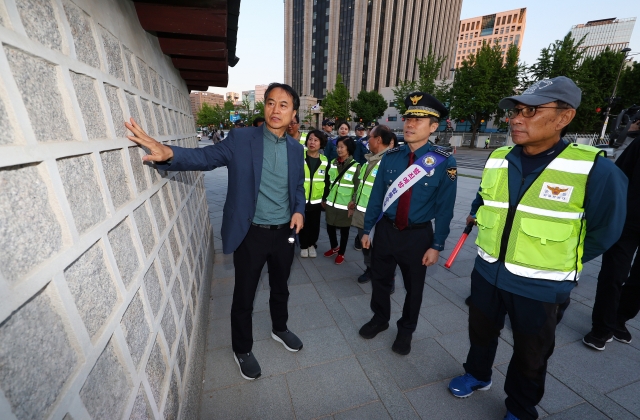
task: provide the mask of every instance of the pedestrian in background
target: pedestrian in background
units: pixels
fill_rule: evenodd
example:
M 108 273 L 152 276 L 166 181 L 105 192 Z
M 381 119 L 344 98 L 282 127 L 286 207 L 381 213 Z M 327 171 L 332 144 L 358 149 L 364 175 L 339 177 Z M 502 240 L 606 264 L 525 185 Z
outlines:
M 322 201 L 325 189 L 325 182 L 328 170 L 328 159 L 319 152 L 327 142 L 326 137 L 324 133 L 318 130 L 314 130 L 307 135 L 305 143 L 305 180 L 304 184 L 305 192 L 305 221 L 304 228 L 299 232 L 299 238 L 301 251 L 299 255 L 303 258 L 309 257 L 314 258 L 317 256 L 316 248 L 320 230 L 320 222 L 322 210 Z
M 629 343 L 633 340 L 631 334 L 625 325 L 627 321 L 634 318 L 640 310 L 640 260 L 636 254 L 640 246 L 640 219 L 637 215 L 640 208 L 640 139 L 636 138 L 622 153 L 615 162 L 616 166 L 624 172 L 629 181 L 627 192 L 627 208 L 626 219 L 621 236 L 617 242 L 603 254 L 601 268 L 598 278 L 597 287 L 592 315 L 592 329 L 583 339 L 584 344 L 597 350 L 605 350 L 605 344 L 613 339 L 623 343 Z M 640 129 L 640 121 L 635 121 L 629 129 L 629 134 L 635 136 Z
M 353 154 L 355 150 L 355 143 L 353 139 L 347 136 L 337 138 L 336 147 L 337 157 L 331 162 L 325 184 L 325 189 L 323 205 L 325 209 L 327 229 L 331 248 L 323 254 L 326 258 L 336 255 L 335 264 L 343 264 L 347 245 L 351 223 L 348 206 L 358 185 L 358 172 L 359 166 L 353 158 Z M 338 228 L 340 232 L 340 242 L 338 246 L 337 233 Z
M 327 145 L 325 149 L 324 154 L 330 162 L 334 160 L 337 156 L 337 152 L 336 150 L 337 144 L 337 139 L 341 137 L 345 137 L 349 135 L 350 128 L 349 124 L 345 121 L 337 123 L 337 128 L 338 136 L 334 138 L 328 138 Z
M 322 122 L 322 132 L 326 135 L 327 139 L 327 144 L 323 149 L 323 153 L 327 158 L 330 163 L 332 159 L 335 158 L 335 155 L 330 159 L 328 155 L 335 154 L 335 144 L 336 136 L 334 136 L 333 132 L 335 124 L 335 121 L 331 119 L 324 119 Z M 331 151 L 333 148 L 333 152 Z
M 380 163 L 384 155 L 390 148 L 392 140 L 392 133 L 388 126 L 383 125 L 375 126 L 371 132 L 368 140 L 370 152 L 365 155 L 366 163 L 361 166 L 359 173 L 359 185 L 349 206 L 350 211 L 353 212 L 352 223 L 358 230 L 357 238 L 363 237 L 364 220 L 365 214 L 373 186 L 376 178 L 379 172 Z M 368 283 L 371 279 L 371 247 L 368 249 L 362 249 L 362 244 L 359 245 L 363 253 L 366 270 L 358 279 L 358 283 Z
M 231 310 L 231 339 L 233 356 L 243 378 L 253 380 L 261 375 L 261 368 L 252 351 L 253 341 L 252 314 L 256 291 L 264 264 L 268 264 L 270 292 L 269 306 L 272 326 L 271 337 L 293 353 L 299 351 L 303 345 L 300 339 L 287 328 L 289 291 L 287 282 L 289 277 L 295 249 L 288 239 L 303 228 L 304 198 L 304 166 L 303 147 L 286 133 L 286 129 L 299 107 L 299 98 L 295 90 L 286 84 L 271 83 L 265 93 L 265 107 L 266 125 L 231 131 L 227 140 L 218 145 L 192 149 L 164 145 L 151 138 L 133 121 L 124 125 L 134 134 L 129 139 L 148 148 L 151 153 L 142 160 L 157 162 L 158 169 L 168 171 L 187 171 L 210 170 L 224 166 L 228 167 L 228 191 L 224 207 L 221 233 L 224 254 L 233 253 L 235 280 Z
M 299 131 L 300 125 L 299 118 L 297 114 L 296 114 L 291 122 L 287 128 L 287 134 L 288 134 L 301 144 L 305 144 L 305 140 L 301 138 L 303 134 Z
M 493 151 L 486 162 L 477 196 L 472 205 L 471 220 L 476 216 L 478 227 L 478 253 L 471 276 L 471 292 L 469 310 L 469 330 L 470 348 L 464 366 L 465 374 L 450 381 L 449 390 L 455 397 L 466 398 L 478 390 L 488 390 L 492 384 L 492 371 L 500 334 L 508 313 L 514 340 L 513 352 L 505 380 L 507 419 L 535 419 L 539 416 L 536 407 L 544 395 L 547 361 L 554 351 L 556 327 L 570 301 L 570 294 L 579 279 L 583 264 L 601 254 L 619 239 L 625 217 L 627 180 L 624 174 L 596 148 L 563 141 L 561 134 L 574 118 L 581 99 L 581 91 L 571 79 L 562 76 L 536 82 L 520 95 L 503 98 L 498 105 L 507 110 L 514 146 L 501 147 Z

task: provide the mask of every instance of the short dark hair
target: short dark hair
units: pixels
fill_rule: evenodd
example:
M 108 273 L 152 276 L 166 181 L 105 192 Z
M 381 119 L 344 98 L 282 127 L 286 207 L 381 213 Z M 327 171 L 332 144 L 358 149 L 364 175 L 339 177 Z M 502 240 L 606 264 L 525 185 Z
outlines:
M 307 146 L 307 142 L 310 136 L 313 135 L 320 140 L 320 148 L 323 149 L 326 147 L 327 141 L 327 136 L 321 131 L 316 129 L 309 132 L 305 140 L 305 146 Z
M 390 144 L 392 148 L 398 147 L 399 142 L 398 141 L 397 137 L 395 133 L 391 132 L 391 140 Z
M 389 127 L 385 125 L 378 125 L 380 126 L 375 126 L 372 130 L 372 131 L 376 137 L 377 136 L 381 137 L 383 145 L 388 146 L 390 145 L 392 140 L 393 140 L 393 134 Z
M 260 122 L 264 122 L 266 121 L 264 117 L 258 117 L 253 120 L 252 125 L 254 127 L 258 127 L 258 125 Z
M 348 152 L 351 156 L 355 153 L 356 147 L 356 145 L 354 141 L 351 137 L 347 136 L 341 136 L 343 137 L 339 137 L 336 141 L 336 147 L 339 142 L 343 142 L 343 143 L 347 148 Z
M 297 124 L 301 123 L 300 122 L 299 117 L 297 111 L 296 113 L 293 118 L 294 118 Z
M 292 87 L 286 84 L 280 83 L 271 83 L 265 92 L 264 97 L 265 103 L 268 98 L 270 93 L 273 89 L 278 88 L 283 89 L 288 94 L 292 97 L 294 110 L 296 111 L 299 109 L 300 103 L 299 95 L 297 93 Z

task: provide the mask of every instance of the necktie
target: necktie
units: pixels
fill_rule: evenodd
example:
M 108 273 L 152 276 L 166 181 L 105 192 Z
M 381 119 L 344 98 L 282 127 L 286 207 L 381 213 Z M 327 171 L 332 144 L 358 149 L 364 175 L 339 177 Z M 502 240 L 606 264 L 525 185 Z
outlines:
M 408 218 L 409 212 L 410 202 L 412 191 L 412 187 L 407 191 L 400 196 L 396 213 L 395 223 L 398 229 L 401 230 L 405 229 L 408 225 Z M 407 167 L 411 166 L 414 162 L 415 155 L 412 151 L 409 156 L 409 162 Z

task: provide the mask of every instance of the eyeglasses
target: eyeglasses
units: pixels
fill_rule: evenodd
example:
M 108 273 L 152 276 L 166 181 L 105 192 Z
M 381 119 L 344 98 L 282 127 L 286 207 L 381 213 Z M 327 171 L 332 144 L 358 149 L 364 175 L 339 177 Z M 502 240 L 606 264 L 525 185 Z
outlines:
M 523 117 L 528 118 L 533 117 L 536 113 L 538 109 L 562 109 L 558 107 L 529 106 L 521 108 L 515 108 L 507 110 L 507 117 L 511 119 L 515 118 L 521 113 Z

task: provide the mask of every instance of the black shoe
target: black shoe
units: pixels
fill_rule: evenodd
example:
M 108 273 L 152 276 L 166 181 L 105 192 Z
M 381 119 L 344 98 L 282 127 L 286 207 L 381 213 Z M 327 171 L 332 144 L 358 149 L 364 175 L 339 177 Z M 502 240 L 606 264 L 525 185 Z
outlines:
M 470 306 L 471 302 L 471 296 L 468 296 L 465 300 L 465 304 L 468 306 Z
M 234 358 L 240 369 L 241 376 L 248 380 L 253 380 L 261 376 L 261 369 L 259 364 L 252 352 L 247 353 L 234 353 Z
M 367 323 L 363 325 L 359 331 L 359 333 L 363 338 L 367 339 L 371 339 L 375 337 L 379 333 L 389 328 L 388 322 L 383 324 L 375 324 L 373 320 L 372 320 Z
M 392 351 L 398 354 L 402 355 L 406 355 L 410 353 L 411 349 L 411 345 L 412 335 L 403 335 L 399 333 L 398 334 L 392 346 Z
M 355 238 L 354 241 L 354 249 L 357 251 L 362 251 L 362 247 L 361 238 L 357 234 Z
M 597 350 L 602 351 L 605 349 L 605 345 L 613 340 L 613 333 L 609 333 L 603 336 L 601 335 L 596 335 L 592 330 L 582 339 L 583 343 L 588 346 Z
M 363 274 L 359 276 L 358 281 L 358 283 L 362 284 L 369 283 L 367 282 L 371 281 L 371 272 L 370 268 L 367 268 Z
M 273 339 L 283 344 L 286 349 L 292 352 L 296 352 L 303 348 L 303 344 L 299 338 L 293 333 L 286 329 L 284 332 L 278 332 L 273 329 L 271 335 Z
M 624 324 L 620 325 L 619 324 L 613 332 L 613 338 L 620 342 L 627 344 L 631 343 L 632 339 L 632 337 L 630 333 Z

